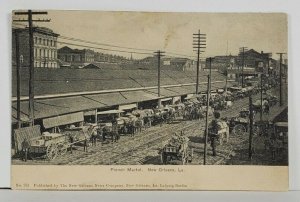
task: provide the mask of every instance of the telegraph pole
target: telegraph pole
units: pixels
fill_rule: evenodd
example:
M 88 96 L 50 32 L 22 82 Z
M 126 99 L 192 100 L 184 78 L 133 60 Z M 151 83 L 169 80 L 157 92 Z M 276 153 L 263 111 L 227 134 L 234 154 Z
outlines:
M 21 109 L 20 108 L 20 67 L 21 59 L 19 49 L 19 30 L 16 30 L 15 33 L 15 37 L 16 53 L 16 64 L 17 88 L 17 114 L 18 128 L 20 128 L 21 124 L 21 120 L 20 113 Z
M 210 75 L 209 86 L 211 90 L 211 81 L 212 75 L 211 77 L 212 63 L 212 59 L 213 58 L 209 57 L 209 66 L 210 64 L 209 69 L 209 77 Z
M 227 92 L 228 78 L 228 67 L 226 67 L 226 72 L 225 76 L 226 74 L 225 87 L 225 92 Z
M 245 59 L 244 54 L 245 56 L 245 52 L 247 49 L 247 47 L 241 47 L 240 49 L 240 53 L 242 53 L 242 88 L 244 88 L 244 73 Z
M 164 52 L 159 50 L 155 52 L 153 53 L 155 53 L 158 60 L 158 105 L 159 109 L 161 106 L 160 91 L 160 82 L 161 76 L 160 72 L 161 74 L 160 61 L 161 57 L 165 55 L 162 54 L 166 52 Z
M 199 29 L 198 32 L 199 33 L 193 34 L 193 47 L 197 53 L 197 65 L 196 82 L 196 95 L 200 94 L 199 93 L 199 78 L 200 60 L 200 54 L 205 51 L 200 50 L 203 49 L 205 49 L 206 38 L 206 34 L 201 34 Z
M 249 138 L 249 158 L 251 161 L 252 157 L 252 147 L 253 131 L 253 121 L 254 115 L 253 117 L 252 98 L 250 94 L 249 99 L 249 112 L 250 110 L 249 117 L 250 123 Z
M 27 12 L 16 12 L 13 14 L 18 15 L 27 15 L 27 17 L 29 18 L 25 19 L 14 20 L 14 22 L 28 22 L 29 36 L 29 117 L 31 125 L 34 125 L 34 49 L 33 30 L 33 22 L 50 22 L 50 20 L 49 19 L 35 20 L 32 19 L 33 15 L 46 15 L 49 13 L 47 12 L 32 12 L 32 10 L 28 10 Z
M 205 135 L 204 150 L 204 160 L 203 164 L 206 165 L 207 150 L 207 146 L 208 132 L 208 113 L 209 109 L 210 93 L 210 86 L 211 80 L 210 75 L 207 75 L 208 79 L 207 88 L 207 102 L 206 117 L 206 124 Z
M 260 86 L 260 121 L 262 121 L 263 117 L 263 73 L 261 73 L 260 84 L 261 88 Z
M 279 54 L 280 58 L 280 62 L 279 73 L 279 78 L 280 82 L 279 80 L 280 84 L 280 99 L 279 102 L 281 107 L 283 105 L 282 96 L 282 55 L 287 53 L 276 53 Z

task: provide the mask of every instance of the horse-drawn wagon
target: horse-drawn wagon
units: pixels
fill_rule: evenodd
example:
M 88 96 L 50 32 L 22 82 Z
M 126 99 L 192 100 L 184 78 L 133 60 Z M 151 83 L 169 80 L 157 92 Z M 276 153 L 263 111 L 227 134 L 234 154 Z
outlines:
M 161 160 L 162 164 L 175 164 L 180 165 L 180 164 L 184 165 L 190 162 L 192 162 L 193 154 L 193 149 L 190 149 L 188 145 L 189 140 L 190 139 L 182 135 L 178 135 L 176 134 L 172 136 L 172 137 L 166 145 L 162 148 L 161 153 Z
M 32 156 L 40 156 L 44 157 L 49 160 L 55 159 L 57 156 L 61 156 L 66 154 L 69 148 L 75 144 L 80 142 L 87 141 L 91 135 L 91 131 L 89 130 L 90 126 L 76 127 L 67 129 L 63 132 L 57 133 L 53 133 L 45 132 L 41 134 L 38 126 L 33 126 L 35 127 L 30 127 L 18 129 L 15 132 L 15 136 L 17 141 L 16 145 L 19 149 L 19 151 L 26 149 L 27 152 Z M 23 132 L 21 131 L 32 131 L 34 135 L 28 134 L 27 136 L 21 137 L 20 136 Z M 22 148 L 22 145 L 26 145 L 27 148 Z
M 238 116 L 236 117 L 234 117 L 229 120 L 229 124 L 230 130 L 231 131 L 236 135 L 241 135 L 245 134 L 248 129 L 249 121 L 249 110 L 243 110 L 241 111 L 240 111 Z

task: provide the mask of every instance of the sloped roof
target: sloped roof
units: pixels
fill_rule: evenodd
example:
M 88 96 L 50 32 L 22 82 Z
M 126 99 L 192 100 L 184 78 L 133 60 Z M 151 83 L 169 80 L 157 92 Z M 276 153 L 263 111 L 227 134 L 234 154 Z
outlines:
M 109 67 L 104 69 L 35 69 L 35 86 L 34 91 L 35 95 L 41 95 L 76 92 L 106 90 L 115 89 L 136 88 L 153 86 L 157 86 L 157 70 L 155 69 L 148 70 L 134 69 L 110 69 Z M 188 72 L 165 70 L 161 70 L 161 85 L 170 85 L 177 84 L 194 83 L 196 80 L 196 74 L 193 72 Z M 21 68 L 21 96 L 28 96 L 28 89 L 29 73 L 28 68 Z M 16 96 L 16 71 L 13 67 L 12 80 L 12 96 Z M 225 80 L 225 77 L 221 74 L 217 72 L 212 72 L 212 81 L 217 80 Z M 208 72 L 200 71 L 200 81 L 207 81 L 207 76 Z

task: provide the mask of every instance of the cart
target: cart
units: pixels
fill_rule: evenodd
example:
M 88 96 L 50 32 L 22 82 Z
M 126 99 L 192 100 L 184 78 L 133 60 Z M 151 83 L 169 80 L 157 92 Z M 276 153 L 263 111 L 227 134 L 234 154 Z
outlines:
M 85 126 L 81 127 L 75 127 L 67 129 L 64 132 L 60 133 L 53 133 L 45 132 L 40 136 L 39 136 L 29 139 L 29 153 L 34 154 L 45 155 L 46 160 L 52 160 L 56 158 L 58 156 L 62 156 L 66 154 L 69 148 L 73 149 L 72 148 L 73 145 L 87 140 L 89 139 L 91 134 L 90 127 L 91 126 Z
M 162 164 L 166 165 L 167 164 L 184 165 L 188 163 L 192 162 L 193 156 L 193 149 L 190 149 L 188 145 L 189 140 L 187 137 L 174 135 L 172 138 L 162 149 L 161 152 L 161 160 Z
M 243 135 L 247 132 L 249 124 L 249 110 L 244 110 L 240 111 L 238 116 L 236 117 L 231 118 L 231 119 L 229 123 L 230 131 L 231 131 L 236 135 Z

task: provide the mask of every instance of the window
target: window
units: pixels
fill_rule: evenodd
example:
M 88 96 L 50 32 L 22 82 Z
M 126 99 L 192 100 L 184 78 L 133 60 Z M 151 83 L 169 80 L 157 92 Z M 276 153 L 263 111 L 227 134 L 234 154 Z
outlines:
M 46 57 L 46 51 L 47 50 L 43 49 L 43 57 Z
M 37 37 L 34 38 L 34 43 L 37 44 Z
M 39 49 L 39 57 L 42 57 L 42 51 L 43 50 Z
M 47 58 L 49 58 L 49 50 L 47 50 Z
M 43 45 L 46 45 L 46 41 L 47 40 L 43 39 Z
M 54 46 L 56 46 L 56 41 L 54 41 Z
M 53 41 L 51 40 L 50 42 L 50 46 L 53 46 Z
M 49 40 L 47 38 L 47 46 L 49 46 Z
M 38 67 L 38 62 L 35 62 L 35 67 Z
M 40 37 L 39 39 L 39 44 L 43 43 L 42 42 L 42 39 Z

